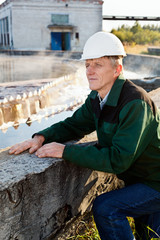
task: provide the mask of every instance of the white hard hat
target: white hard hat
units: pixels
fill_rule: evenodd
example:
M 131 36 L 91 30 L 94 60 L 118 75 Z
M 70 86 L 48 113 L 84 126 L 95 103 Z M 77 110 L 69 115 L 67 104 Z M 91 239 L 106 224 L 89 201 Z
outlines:
M 98 58 L 105 56 L 126 56 L 126 54 L 123 46 L 121 42 L 118 37 L 117 38 L 114 34 L 105 32 L 97 32 L 88 39 L 84 47 L 82 56 L 81 60 L 84 60 Z

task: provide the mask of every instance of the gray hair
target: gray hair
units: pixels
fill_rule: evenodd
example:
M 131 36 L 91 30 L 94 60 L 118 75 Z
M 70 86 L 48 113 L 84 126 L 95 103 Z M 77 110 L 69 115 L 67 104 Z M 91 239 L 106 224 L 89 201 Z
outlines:
M 113 67 L 117 67 L 118 65 L 122 65 L 122 62 L 123 56 L 104 56 L 107 57 L 109 60 L 110 58 L 111 63 Z

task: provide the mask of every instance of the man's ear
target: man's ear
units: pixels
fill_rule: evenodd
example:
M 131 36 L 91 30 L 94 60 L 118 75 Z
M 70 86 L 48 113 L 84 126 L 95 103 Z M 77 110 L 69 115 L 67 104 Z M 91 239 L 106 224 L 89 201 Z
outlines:
M 115 71 L 115 75 L 117 78 L 120 74 L 122 70 L 122 66 L 123 65 L 119 64 L 116 69 Z

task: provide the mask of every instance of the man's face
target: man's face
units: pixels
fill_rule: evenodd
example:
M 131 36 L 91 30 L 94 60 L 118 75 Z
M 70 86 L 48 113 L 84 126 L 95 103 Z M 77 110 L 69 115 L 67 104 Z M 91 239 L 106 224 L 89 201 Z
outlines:
M 85 66 L 86 64 L 86 73 L 89 84 L 89 86 L 91 90 L 95 90 L 99 93 L 102 98 L 106 95 L 111 88 L 114 83 L 120 72 L 118 74 L 117 72 L 117 68 L 112 66 L 112 64 L 109 58 L 105 57 L 100 57 L 102 58 L 92 59 L 86 60 Z

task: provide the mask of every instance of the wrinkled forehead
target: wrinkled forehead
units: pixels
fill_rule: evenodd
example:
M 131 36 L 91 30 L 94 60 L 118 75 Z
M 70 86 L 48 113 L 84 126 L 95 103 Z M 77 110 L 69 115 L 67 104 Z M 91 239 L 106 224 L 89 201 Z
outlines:
M 106 56 L 98 58 L 90 59 L 85 60 L 85 62 L 104 62 L 108 60 L 106 59 L 110 59 Z

